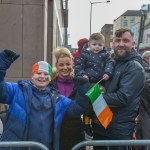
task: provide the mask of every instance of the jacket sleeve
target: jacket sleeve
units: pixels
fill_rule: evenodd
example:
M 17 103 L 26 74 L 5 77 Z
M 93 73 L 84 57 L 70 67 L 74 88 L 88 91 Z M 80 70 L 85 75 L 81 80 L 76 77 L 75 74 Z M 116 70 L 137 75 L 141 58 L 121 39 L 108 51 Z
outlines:
M 103 94 L 103 96 L 109 106 L 114 107 L 123 107 L 128 105 L 132 100 L 137 99 L 141 93 L 142 90 L 144 85 L 144 74 L 142 70 L 142 68 L 136 69 L 133 68 L 132 70 L 126 70 L 122 75 L 120 78 L 120 82 L 118 84 L 116 91 L 108 92 L 110 93 Z
M 0 84 L 0 100 L 4 100 L 7 96 L 7 94 L 4 81 L 1 81 Z
M 77 76 L 81 76 L 86 75 L 85 69 L 86 61 L 85 54 L 84 53 L 80 53 L 82 54 L 77 58 L 77 62 L 75 64 L 75 75 Z
M 4 78 L 6 74 L 7 69 L 8 69 L 13 62 L 19 57 L 19 55 L 12 51 L 7 49 L 3 50 L 0 52 L 0 99 L 1 101 L 5 99 L 6 99 L 7 95 L 7 92 L 4 80 Z
M 0 94 L 1 96 L 4 95 L 4 97 L 0 99 L 0 103 L 7 104 L 9 105 L 12 101 L 15 93 L 16 93 L 17 89 L 19 88 L 17 83 L 5 82 L 3 82 L 3 88 L 1 92 L 0 90 Z
M 107 56 L 105 63 L 104 73 L 108 74 L 110 78 L 111 77 L 112 77 L 114 70 L 114 60 L 111 59 L 109 55 L 110 54 L 106 54 L 106 58 Z
M 90 102 L 88 97 L 84 94 L 90 89 L 90 84 L 87 79 L 84 79 L 84 82 L 79 86 L 77 91 L 77 95 L 76 99 L 71 101 L 71 103 L 66 112 L 65 115 L 69 117 L 78 117 L 82 115 L 86 110 L 89 106 Z

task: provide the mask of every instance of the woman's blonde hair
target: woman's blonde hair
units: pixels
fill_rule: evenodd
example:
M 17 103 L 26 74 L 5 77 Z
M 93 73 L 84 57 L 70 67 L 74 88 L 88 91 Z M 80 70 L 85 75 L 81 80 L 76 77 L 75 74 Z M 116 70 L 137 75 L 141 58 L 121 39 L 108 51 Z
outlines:
M 63 57 L 67 57 L 71 58 L 71 61 L 73 61 L 73 57 L 69 49 L 62 47 L 58 48 L 56 48 L 53 53 L 54 53 L 54 55 L 56 59 L 56 64 L 58 60 L 58 59 Z
M 60 48 L 56 48 L 53 52 L 54 55 L 56 59 L 56 65 L 57 63 L 59 58 L 68 57 L 71 59 L 71 60 L 73 64 L 73 57 L 69 49 L 68 49 L 64 47 L 58 47 Z M 55 67 L 53 67 L 52 72 L 53 72 L 52 79 L 53 81 L 58 75 L 57 68 Z

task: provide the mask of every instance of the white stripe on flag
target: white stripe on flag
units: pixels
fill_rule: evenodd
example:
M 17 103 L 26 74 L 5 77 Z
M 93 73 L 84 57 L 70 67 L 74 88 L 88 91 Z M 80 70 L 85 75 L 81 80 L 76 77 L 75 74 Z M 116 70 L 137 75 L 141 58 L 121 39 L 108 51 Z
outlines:
M 102 95 L 100 95 L 95 101 L 93 104 L 93 108 L 97 116 L 99 116 L 100 113 L 104 110 L 107 105 L 105 100 L 104 99 Z

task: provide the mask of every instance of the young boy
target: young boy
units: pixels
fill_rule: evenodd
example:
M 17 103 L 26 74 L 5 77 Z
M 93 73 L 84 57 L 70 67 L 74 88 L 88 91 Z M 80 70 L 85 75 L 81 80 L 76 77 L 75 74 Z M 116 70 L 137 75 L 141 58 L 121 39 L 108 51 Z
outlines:
M 1 138 L 1 141 L 32 141 L 39 142 L 47 146 L 49 150 L 59 150 L 59 135 L 61 123 L 64 114 L 69 117 L 79 117 L 88 106 L 88 102 L 87 98 L 85 94 L 89 89 L 90 86 L 87 80 L 79 87 L 78 95 L 77 99 L 73 101 L 70 99 L 59 94 L 56 89 L 49 85 L 50 81 L 51 81 L 52 71 L 51 65 L 44 61 L 40 61 L 34 64 L 32 68 L 32 80 L 21 80 L 16 83 L 12 82 L 5 82 L 4 80 L 7 70 L 10 66 L 19 56 L 14 52 L 9 50 L 4 50 L 0 52 L 0 103 L 7 104 L 9 105 L 9 109 L 4 122 L 4 131 Z M 37 148 L 33 148 L 32 150 L 37 150 Z M 20 150 L 20 148 L 14 149 Z
M 110 58 L 109 52 L 107 52 L 104 48 L 105 44 L 105 40 L 104 36 L 100 33 L 94 33 L 89 37 L 88 47 L 83 50 L 80 56 L 79 56 L 75 65 L 75 75 L 77 76 L 81 76 L 86 78 L 89 79 L 90 83 L 96 83 L 102 79 L 103 80 L 107 80 L 111 78 L 113 71 L 113 62 Z M 90 120 L 91 119 L 87 116 L 85 116 L 85 124 L 88 131 L 88 135 L 91 135 L 89 128 Z

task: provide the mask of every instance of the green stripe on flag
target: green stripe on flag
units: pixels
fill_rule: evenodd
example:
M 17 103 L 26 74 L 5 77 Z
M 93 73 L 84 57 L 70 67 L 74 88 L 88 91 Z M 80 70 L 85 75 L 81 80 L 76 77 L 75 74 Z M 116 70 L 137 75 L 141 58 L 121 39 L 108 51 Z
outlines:
M 90 98 L 92 104 L 101 94 L 101 91 L 99 86 L 100 85 L 96 84 L 85 94 Z

